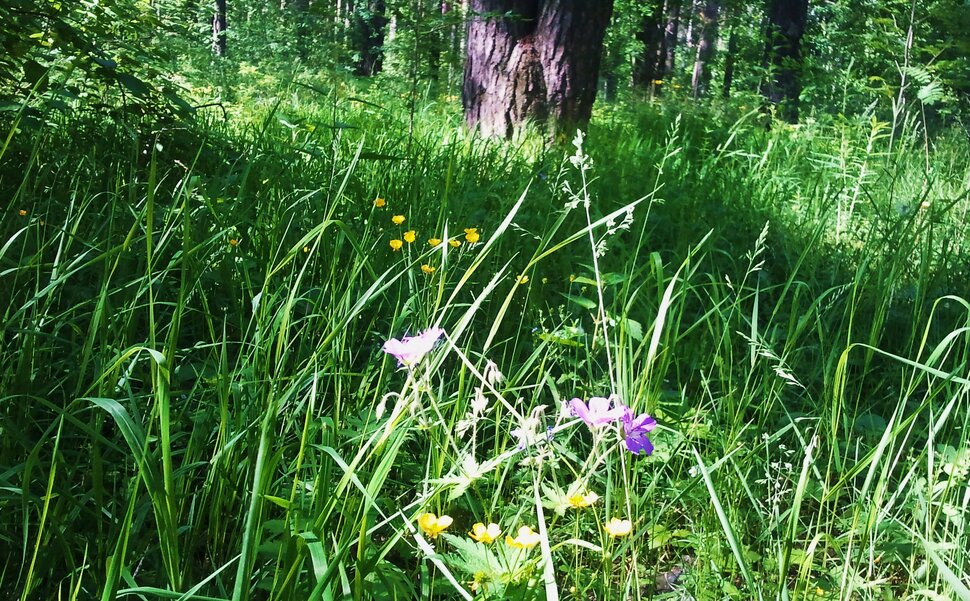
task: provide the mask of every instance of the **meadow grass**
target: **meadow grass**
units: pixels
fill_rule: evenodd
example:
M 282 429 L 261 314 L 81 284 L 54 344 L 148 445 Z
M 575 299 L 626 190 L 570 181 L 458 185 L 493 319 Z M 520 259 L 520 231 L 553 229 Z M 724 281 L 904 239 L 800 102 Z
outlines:
M 767 130 L 758 114 L 735 107 L 625 102 L 603 106 L 584 140 L 551 144 L 529 135 L 513 144 L 483 141 L 464 134 L 454 104 L 400 97 L 392 90 L 292 85 L 270 100 L 243 99 L 226 122 L 217 116 L 150 129 L 78 118 L 13 133 L 0 158 L 0 184 L 8 200 L 2 224 L 3 345 L 0 351 L 0 587 L 10 599 L 416 599 L 488 598 L 639 599 L 970 599 L 968 574 L 970 282 L 970 165 L 966 141 L 943 132 L 927 146 L 915 119 L 891 126 L 866 118 Z M 612 394 L 657 419 L 652 456 L 631 456 L 610 434 L 594 433 L 561 410 L 565 400 Z M 435 325 L 445 329 L 445 339 L 418 365 L 399 369 L 382 344 Z M 465 534 L 475 522 L 496 522 L 508 535 L 529 524 L 543 541 L 530 551 L 472 542 Z M 415 520 L 424 512 L 453 516 L 454 524 L 436 539 L 423 534 Z M 613 516 L 633 521 L 632 534 L 613 538 L 602 527 Z M 589 507 L 573 508 L 568 497 L 587 491 L 601 497 Z M 396 252 L 388 244 L 411 229 L 417 238 Z M 465 228 L 477 228 L 481 240 L 469 245 Z

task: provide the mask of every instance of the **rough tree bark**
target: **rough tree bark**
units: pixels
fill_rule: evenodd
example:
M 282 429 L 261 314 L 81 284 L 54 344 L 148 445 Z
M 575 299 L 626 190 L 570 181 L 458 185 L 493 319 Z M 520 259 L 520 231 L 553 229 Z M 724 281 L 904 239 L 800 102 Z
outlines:
M 700 31 L 692 78 L 692 94 L 695 99 L 705 95 L 710 81 L 711 73 L 710 64 L 716 48 L 718 18 L 720 7 L 720 0 L 707 0 L 700 14 Z
M 801 69 L 802 65 L 801 42 L 806 27 L 808 10 L 808 0 L 770 0 L 768 7 L 768 24 L 766 36 L 765 64 L 769 71 L 769 75 L 762 89 L 762 93 L 768 101 L 778 107 L 777 113 L 783 119 L 791 123 L 797 122 L 801 89 Z
M 613 0 L 471 0 L 471 15 L 467 39 L 467 54 L 462 94 L 466 124 L 486 136 L 511 137 L 518 127 L 530 120 L 542 123 L 548 120 L 554 129 L 564 132 L 588 122 L 596 92 L 604 35 L 612 14 Z
M 388 22 L 386 15 L 386 5 L 384 0 L 358 0 L 354 7 L 352 40 L 358 56 L 355 68 L 355 75 L 368 76 L 377 74 L 382 70 L 383 62 L 383 48 L 385 41 L 385 32 Z
M 213 51 L 216 56 L 225 56 L 227 49 L 226 33 L 227 27 L 227 0 L 215 0 L 214 5 L 214 12 L 212 22 L 212 45 Z

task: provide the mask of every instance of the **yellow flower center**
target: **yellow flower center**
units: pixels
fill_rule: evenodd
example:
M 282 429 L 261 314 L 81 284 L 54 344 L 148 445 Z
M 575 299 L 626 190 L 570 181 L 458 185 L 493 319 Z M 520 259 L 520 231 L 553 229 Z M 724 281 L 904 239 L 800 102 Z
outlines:
M 611 537 L 623 537 L 629 535 L 632 530 L 632 522 L 628 520 L 613 517 L 604 526 L 604 528 Z
M 470 537 L 478 542 L 486 544 L 494 542 L 501 535 L 501 529 L 496 523 L 490 523 L 487 527 L 482 523 L 477 523 L 473 525 L 472 530 L 469 534 Z
M 431 538 L 435 538 L 452 524 L 453 520 L 450 516 L 444 515 L 439 517 L 432 513 L 424 513 L 419 516 L 418 521 L 419 526 L 425 534 Z
M 512 548 L 523 549 L 530 549 L 538 544 L 541 540 L 541 536 L 537 533 L 533 531 L 531 527 L 527 526 L 523 526 L 518 529 L 517 536 L 513 538 L 507 534 L 506 539 L 506 544 Z

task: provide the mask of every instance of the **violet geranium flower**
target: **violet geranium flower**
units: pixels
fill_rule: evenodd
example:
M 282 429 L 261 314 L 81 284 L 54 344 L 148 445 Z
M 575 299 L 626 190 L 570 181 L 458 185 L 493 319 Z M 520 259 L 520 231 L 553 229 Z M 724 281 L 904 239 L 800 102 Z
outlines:
M 630 452 L 637 455 L 644 451 L 647 456 L 651 454 L 654 448 L 647 435 L 656 425 L 656 420 L 646 413 L 636 416 L 629 407 L 624 407 L 624 412 L 622 418 L 624 427 L 625 441 L 625 445 Z
M 399 366 L 412 366 L 419 362 L 427 353 L 431 351 L 437 341 L 444 333 L 442 329 L 437 327 L 433 327 L 416 336 L 404 337 L 400 340 L 394 339 L 389 340 L 383 345 L 382 350 L 398 359 Z
M 573 399 L 568 403 L 573 414 L 581 419 L 592 429 L 607 425 L 620 419 L 625 415 L 626 407 L 618 401 L 614 401 L 614 397 L 607 398 L 601 397 L 593 397 L 589 399 L 588 405 L 578 398 Z

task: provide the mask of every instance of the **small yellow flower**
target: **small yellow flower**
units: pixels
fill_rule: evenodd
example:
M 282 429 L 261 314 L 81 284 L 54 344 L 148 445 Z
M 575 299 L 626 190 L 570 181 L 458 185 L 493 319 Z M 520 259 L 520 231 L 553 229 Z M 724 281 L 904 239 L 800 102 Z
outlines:
M 575 282 L 576 278 L 576 275 L 574 274 L 570 274 L 568 279 L 570 283 Z
M 632 522 L 629 520 L 613 517 L 604 526 L 604 528 L 611 537 L 623 537 L 629 535 L 632 530 Z
M 442 240 L 438 238 L 431 238 L 428 240 L 428 244 L 432 247 L 436 247 L 441 244 Z
M 376 197 L 373 203 L 376 208 L 382 208 L 386 206 L 386 202 L 384 198 L 380 197 Z
M 422 272 L 429 275 L 434 273 L 437 269 L 427 264 L 422 264 L 421 267 Z
M 391 239 L 389 243 L 390 246 L 393 251 L 399 251 L 403 245 L 403 241 L 399 239 Z
M 529 279 L 528 275 L 523 274 L 519 276 L 517 280 L 519 284 L 524 284 L 528 283 Z
M 20 216 L 27 216 L 28 212 L 26 211 L 28 210 L 22 209 L 18 212 Z
M 567 500 L 571 507 L 578 509 L 588 507 L 594 504 L 598 501 L 599 497 L 595 492 L 589 492 L 591 493 L 581 494 L 577 493 L 569 497 Z
M 517 535 L 514 539 L 509 535 L 506 536 L 506 544 L 512 548 L 523 549 L 530 549 L 536 546 L 541 540 L 540 535 L 532 530 L 530 526 L 523 526 L 518 529 Z
M 394 215 L 392 218 L 392 222 L 396 225 L 400 225 L 404 223 L 405 221 L 405 216 L 403 215 Z
M 488 544 L 496 540 L 500 535 L 502 531 L 498 525 L 494 523 L 490 523 L 487 527 L 482 523 L 477 523 L 473 525 L 472 530 L 468 535 L 477 542 Z
M 444 515 L 439 517 L 432 513 L 424 513 L 419 516 L 418 520 L 418 524 L 425 534 L 431 538 L 435 538 L 452 524 L 453 520 L 450 516 Z
M 465 238 L 468 243 L 474 244 L 480 240 L 480 235 L 477 231 L 477 228 L 467 228 L 464 230 L 465 234 Z
M 458 248 L 461 244 L 461 241 L 456 239 L 451 239 L 453 240 L 449 240 L 449 245 L 454 248 Z
M 541 280 L 542 284 L 548 284 L 549 280 L 548 277 L 543 277 Z
M 238 245 L 239 241 L 237 238 L 233 238 L 229 239 L 229 245 L 233 247 L 235 247 Z
M 307 253 L 311 250 L 310 249 L 308 246 L 304 246 L 303 248 L 303 252 L 306 253 Z
M 403 235 L 404 241 L 410 244 L 415 242 L 416 238 L 416 234 L 415 230 L 408 230 Z
M 659 85 L 663 85 L 664 81 L 660 79 L 656 79 L 652 81 L 653 84 L 659 86 Z

